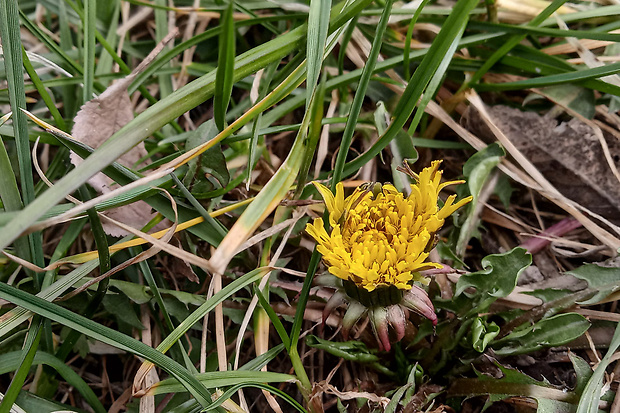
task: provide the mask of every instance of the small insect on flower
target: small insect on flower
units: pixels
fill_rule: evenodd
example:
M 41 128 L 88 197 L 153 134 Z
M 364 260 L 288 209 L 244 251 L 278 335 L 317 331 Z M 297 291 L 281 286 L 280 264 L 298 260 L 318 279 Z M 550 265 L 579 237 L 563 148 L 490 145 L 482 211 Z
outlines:
M 411 310 L 429 319 L 434 325 L 438 322 L 433 306 L 426 292 L 420 285 L 428 285 L 428 280 L 420 272 L 443 267 L 439 264 L 426 261 L 434 245 L 437 231 L 443 226 L 445 219 L 462 206 L 471 201 L 471 196 L 455 203 L 456 195 L 449 196 L 442 207 L 438 207 L 438 193 L 446 186 L 461 183 L 465 181 L 452 181 L 441 183 L 442 171 L 438 170 L 441 161 L 433 161 L 430 167 L 425 168 L 418 176 L 407 166 L 402 170 L 417 181 L 411 185 L 411 193 L 408 197 L 389 184 L 369 183 L 359 187 L 345 200 L 342 182 L 337 184 L 335 196 L 325 185 L 313 182 L 324 200 L 329 214 L 330 233 L 326 230 L 322 218 L 316 218 L 313 223 L 307 225 L 306 232 L 317 241 L 317 250 L 321 253 L 330 273 L 337 277 L 340 288 L 328 302 L 324 312 L 324 320 L 332 310 L 348 301 L 349 307 L 343 319 L 343 335 L 347 338 L 349 329 L 367 312 L 380 347 L 389 350 L 388 322 L 394 328 L 398 342 L 404 335 L 406 318 L 405 309 Z

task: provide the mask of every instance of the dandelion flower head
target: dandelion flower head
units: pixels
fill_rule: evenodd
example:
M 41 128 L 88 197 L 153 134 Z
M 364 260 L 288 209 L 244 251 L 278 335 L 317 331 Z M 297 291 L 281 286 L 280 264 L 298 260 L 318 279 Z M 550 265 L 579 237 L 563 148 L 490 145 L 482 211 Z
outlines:
M 456 195 L 449 196 L 442 207 L 438 207 L 438 193 L 446 186 L 464 182 L 460 181 L 441 182 L 442 172 L 439 168 L 441 161 L 435 161 L 419 174 L 414 176 L 417 182 L 411 185 L 411 193 L 408 197 L 390 184 L 373 184 L 360 186 L 345 200 L 342 182 L 337 184 L 335 196 L 325 185 L 314 183 L 324 199 L 329 214 L 330 232 L 326 231 L 323 220 L 318 218 L 305 229 L 318 243 L 317 249 L 321 253 L 330 273 L 341 279 L 350 281 L 370 292 L 378 288 L 394 286 L 402 290 L 410 290 L 414 281 L 426 282 L 418 272 L 434 268 L 442 268 L 439 263 L 425 262 L 434 243 L 435 234 L 443 225 L 446 218 L 463 205 L 471 201 L 471 196 L 455 202 Z

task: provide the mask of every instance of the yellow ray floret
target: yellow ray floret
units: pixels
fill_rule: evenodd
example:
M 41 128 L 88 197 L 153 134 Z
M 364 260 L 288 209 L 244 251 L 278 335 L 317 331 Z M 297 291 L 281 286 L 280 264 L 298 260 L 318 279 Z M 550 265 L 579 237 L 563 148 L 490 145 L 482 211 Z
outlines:
M 414 280 L 422 281 L 418 271 L 441 267 L 438 263 L 426 262 L 436 232 L 444 225 L 444 220 L 460 207 L 471 201 L 471 196 L 455 203 L 455 195 L 449 196 L 441 209 L 437 205 L 439 192 L 447 185 L 462 183 L 464 181 L 453 181 L 441 183 L 442 172 L 438 169 L 441 161 L 434 161 L 430 167 L 424 169 L 416 178 L 417 182 L 411 185 L 411 194 L 407 197 L 390 184 L 385 184 L 377 191 L 363 186 L 357 188 L 353 194 L 345 199 L 342 182 L 337 184 L 335 197 L 328 188 L 318 183 L 314 183 L 325 201 L 331 227 L 330 234 L 325 229 L 323 220 L 318 218 L 305 229 L 318 243 L 317 249 L 322 254 L 330 273 L 344 280 L 350 280 L 369 291 L 374 291 L 377 287 L 394 285 L 403 290 L 410 289 Z

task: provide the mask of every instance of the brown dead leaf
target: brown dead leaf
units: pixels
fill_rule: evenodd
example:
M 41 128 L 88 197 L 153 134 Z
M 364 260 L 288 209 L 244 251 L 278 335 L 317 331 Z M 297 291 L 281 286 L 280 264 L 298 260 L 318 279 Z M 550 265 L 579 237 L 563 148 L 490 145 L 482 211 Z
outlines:
M 72 132 L 73 137 L 95 149 L 99 147 L 110 137 L 133 119 L 133 107 L 127 89 L 136 76 L 143 71 L 146 66 L 151 63 L 164 46 L 177 35 L 178 31 L 174 30 L 165 37 L 131 74 L 117 81 L 97 97 L 84 104 L 76 116 Z M 135 228 L 141 228 L 152 219 L 153 214 L 149 205 L 143 201 L 139 201 L 132 204 L 117 208 L 105 214 L 112 218 Z M 148 154 L 142 141 L 122 156 L 117 160 L 120 164 L 132 168 L 143 158 Z M 107 193 L 113 189 L 114 183 L 111 179 L 102 173 L 98 173 L 87 182 L 100 193 Z M 116 226 L 103 222 L 103 229 L 110 235 L 118 237 L 128 235 L 127 232 Z M 72 163 L 77 166 L 84 160 L 76 154 L 71 152 L 70 158 Z
M 509 107 L 500 105 L 487 108 L 498 127 L 509 137 L 511 141 L 563 195 L 616 224 L 620 224 L 620 207 L 618 203 L 620 196 L 620 186 L 606 161 L 601 143 L 590 127 L 576 119 L 559 123 L 555 119 Z M 489 142 L 494 140 L 493 135 L 474 108 L 470 108 L 463 118 L 465 126 L 476 135 Z M 604 136 L 615 164 L 620 167 L 620 142 L 611 135 Z

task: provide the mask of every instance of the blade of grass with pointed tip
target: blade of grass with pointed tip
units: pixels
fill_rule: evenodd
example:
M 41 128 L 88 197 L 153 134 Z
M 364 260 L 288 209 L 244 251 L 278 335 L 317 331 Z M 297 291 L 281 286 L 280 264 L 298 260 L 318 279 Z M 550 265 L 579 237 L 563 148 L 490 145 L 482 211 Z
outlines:
M 66 128 L 64 120 L 55 105 L 52 98 L 43 84 L 31 63 L 25 50 L 22 48 L 23 65 L 36 89 L 43 100 L 55 121 L 58 128 L 63 130 Z
M 280 397 L 288 403 L 300 413 L 308 413 L 295 399 L 286 393 L 279 389 L 269 385 L 261 383 L 247 383 L 241 384 L 234 385 L 221 395 L 211 404 L 206 408 L 209 410 L 219 407 L 223 402 L 227 400 L 244 387 L 253 387 L 265 390 Z
M 343 176 L 348 176 L 354 174 L 367 162 L 379 153 L 392 140 L 405 124 L 416 107 L 419 100 L 429 83 L 436 75 L 438 69 L 444 60 L 444 56 L 458 43 L 469 18 L 469 14 L 477 4 L 477 0 L 459 0 L 454 6 L 450 14 L 443 25 L 441 30 L 426 53 L 423 59 L 410 80 L 393 113 L 395 117 L 387 130 L 369 150 L 345 165 Z M 418 110 L 423 111 L 425 107 L 418 107 Z
M 269 304 L 262 293 L 261 294 L 260 289 L 255 286 L 254 291 L 258 298 L 260 304 L 269 317 L 276 330 L 282 341 L 286 349 L 290 349 L 290 340 L 285 328 L 277 315 L 273 309 Z
M 326 77 L 324 74 L 316 90 L 316 103 L 308 107 L 308 111 L 312 112 L 308 135 L 308 141 L 302 164 L 300 165 L 299 176 L 296 189 L 293 198 L 295 199 L 299 198 L 308 180 L 308 174 L 320 137 L 322 129 L 322 121 L 324 114 L 325 84 Z
M 235 29 L 233 17 L 234 5 L 234 0 L 230 0 L 228 5 L 222 14 L 221 21 L 222 30 L 219 37 L 218 48 L 218 64 L 215 81 L 214 102 L 213 112 L 215 121 L 219 130 L 224 130 L 226 126 L 226 113 L 230 101 L 234 80 L 235 40 Z
M 197 379 L 184 368 L 173 360 L 156 350 L 133 338 L 74 313 L 66 309 L 8 285 L 0 282 L 0 297 L 14 304 L 80 332 L 90 337 L 148 360 L 169 373 L 182 383 L 203 406 L 208 406 L 211 395 Z
M 207 313 L 215 308 L 219 304 L 236 292 L 261 278 L 271 269 L 267 268 L 258 268 L 233 281 L 204 303 L 190 315 L 172 332 L 157 346 L 157 350 L 163 353 L 169 350 L 171 346 L 195 324 L 201 320 Z
M 54 187 L 47 190 L 3 228 L 0 238 L 0 249 L 4 248 L 17 238 L 22 231 L 79 186 L 131 148 L 173 119 L 203 102 L 213 94 L 215 77 L 213 72 L 209 72 L 163 99 L 143 112 L 117 132 L 84 162 L 56 183 Z M 303 38 L 306 27 L 302 26 L 259 46 L 237 57 L 235 66 L 234 79 L 239 80 L 261 68 L 279 59 L 298 48 L 299 43 Z M 330 30 L 335 30 L 361 11 L 371 0 L 356 0 L 331 19 Z M 334 8 L 343 6 L 339 3 Z
M 307 46 L 306 45 L 307 77 L 306 106 L 309 107 L 313 89 L 317 83 L 320 75 L 329 25 L 329 17 L 331 0 L 311 0 L 308 19 Z

